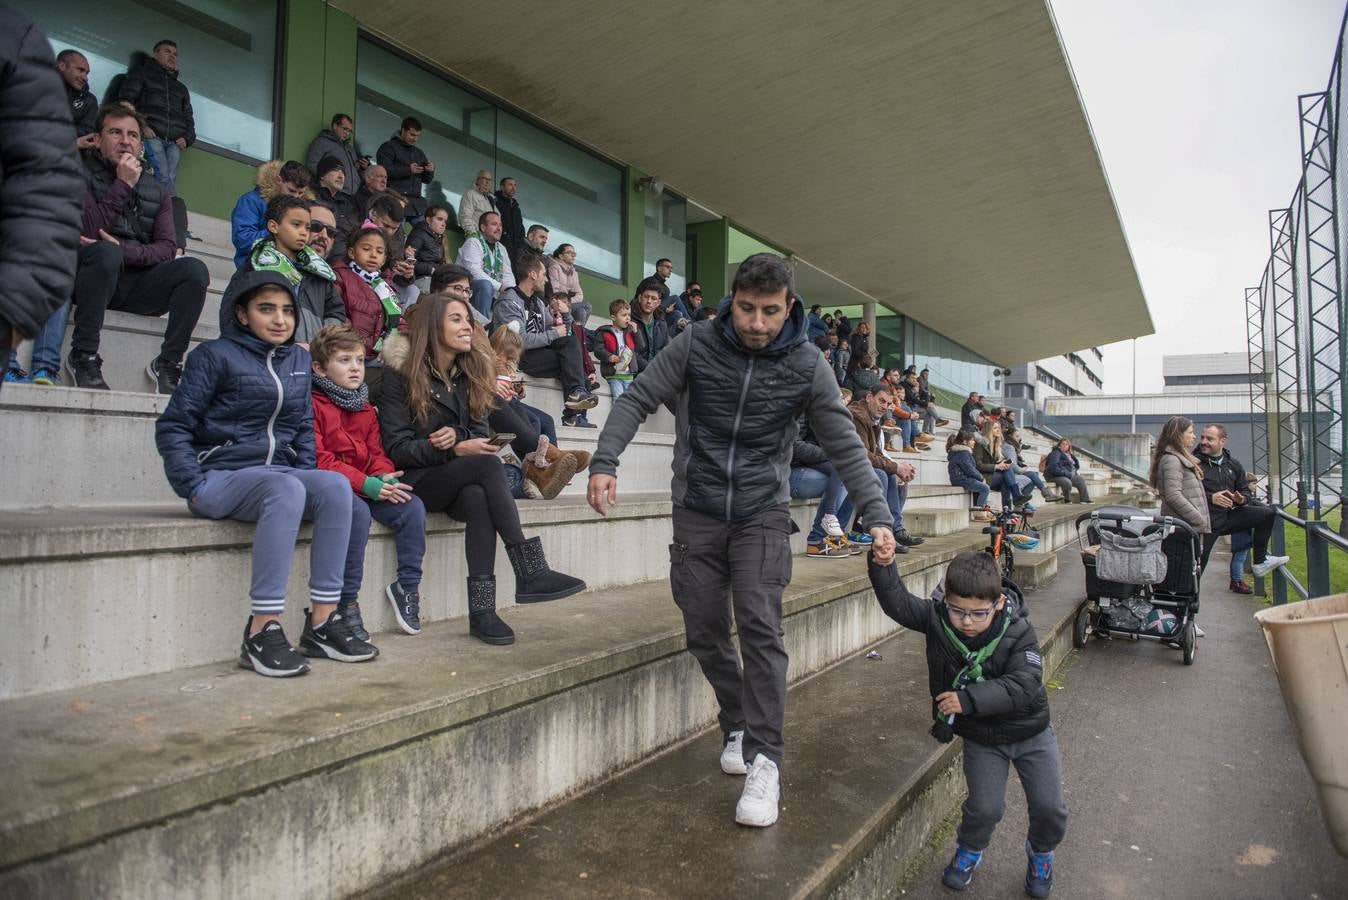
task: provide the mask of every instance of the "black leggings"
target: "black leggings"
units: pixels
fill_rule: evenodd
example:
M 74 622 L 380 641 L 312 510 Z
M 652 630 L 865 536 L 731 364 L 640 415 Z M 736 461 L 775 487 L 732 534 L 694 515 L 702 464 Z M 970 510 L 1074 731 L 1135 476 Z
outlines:
M 465 523 L 466 556 L 470 575 L 483 577 L 493 575 L 497 533 L 507 545 L 521 544 L 525 540 L 519 521 L 518 512 L 500 461 L 495 455 L 485 454 L 458 458 L 425 471 L 414 485 L 414 494 L 422 500 L 427 512 L 443 511 L 454 519 Z

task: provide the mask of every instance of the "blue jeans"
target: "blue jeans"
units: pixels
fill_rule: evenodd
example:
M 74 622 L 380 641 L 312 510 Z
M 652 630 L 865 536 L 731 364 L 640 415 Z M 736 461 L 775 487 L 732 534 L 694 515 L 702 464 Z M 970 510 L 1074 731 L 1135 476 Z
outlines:
M 48 369 L 54 372 L 59 372 L 60 364 L 60 352 L 72 305 L 68 301 L 51 315 L 34 339 L 31 362 L 29 368 L 30 373 L 35 373 L 41 369 Z M 17 351 L 11 350 L 8 364 L 10 369 L 19 369 Z
M 907 484 L 900 482 L 897 476 L 888 474 L 881 469 L 875 467 L 874 472 L 879 481 L 893 520 L 893 528 L 897 531 L 903 529 L 902 509 L 907 497 Z M 850 531 L 849 523 L 854 511 L 854 504 L 850 496 L 845 496 L 839 508 L 838 518 Z M 865 522 L 867 528 L 887 524 L 882 522 L 878 523 Z
M 144 140 L 144 147 L 150 160 L 156 180 L 173 192 L 178 171 L 181 153 L 181 149 L 176 143 L 158 138 Z
M 397 504 L 389 502 L 371 501 L 364 497 L 352 495 L 357 499 L 352 511 L 352 528 L 346 560 L 340 600 L 344 602 L 356 601 L 363 579 L 364 561 L 371 519 L 393 529 L 397 564 L 397 582 L 406 591 L 418 591 L 421 580 L 426 538 L 425 509 L 421 500 L 414 495 L 405 503 Z
M 510 464 L 505 464 L 502 466 L 511 495 L 515 499 L 527 499 L 522 488 L 524 478 L 522 470 L 517 466 Z
M 1032 494 L 1033 485 L 1023 494 L 1018 491 L 1016 475 L 1012 469 L 993 472 L 988 479 L 988 485 L 993 489 L 1000 489 L 1003 507 L 1007 509 L 1012 508 L 1017 500 L 1026 499 Z
M 492 307 L 496 292 L 496 285 L 488 279 L 474 279 L 472 283 L 471 305 L 490 320 L 492 312 Z
M 555 420 L 548 414 L 519 400 L 512 400 L 510 405 L 518 407 L 517 411 L 522 413 L 528 420 L 537 432 L 548 437 L 550 443 L 557 445 L 557 436 L 555 428 Z
M 832 463 L 825 462 L 812 466 L 793 466 L 789 473 L 790 497 L 797 499 L 822 498 L 807 538 L 807 544 L 817 544 L 823 540 L 824 534 L 822 523 L 823 516 L 837 513 L 846 496 L 845 488 Z
M 969 478 L 962 478 L 957 480 L 952 480 L 952 485 L 963 488 L 973 493 L 974 497 L 972 505 L 980 509 L 985 504 L 990 492 L 989 484 L 984 481 L 975 481 Z
M 611 391 L 612 402 L 616 403 L 620 396 L 632 385 L 632 379 L 624 379 L 610 378 L 606 379 Z
M 257 523 L 252 547 L 251 602 L 254 615 L 280 615 L 284 610 L 289 572 L 301 519 L 313 521 L 310 561 L 309 593 L 311 603 L 336 604 L 340 598 L 353 521 L 359 516 L 367 516 L 362 499 L 356 496 L 345 476 L 332 471 L 271 466 L 257 466 L 234 470 L 210 470 L 187 503 L 193 515 L 211 519 L 229 519 Z
M 1036 470 L 1020 467 L 1014 469 L 1017 475 L 1022 475 L 1029 479 L 1033 488 L 1037 488 L 1043 495 L 1046 492 L 1047 486 L 1043 479 Z

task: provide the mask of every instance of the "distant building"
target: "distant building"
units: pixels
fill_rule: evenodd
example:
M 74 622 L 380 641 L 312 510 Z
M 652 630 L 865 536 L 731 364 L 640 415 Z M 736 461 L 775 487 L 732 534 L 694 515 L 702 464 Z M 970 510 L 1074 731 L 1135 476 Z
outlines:
M 1097 347 L 1038 360 L 1012 367 L 1006 377 L 1004 395 L 1008 400 L 1025 400 L 1029 404 L 1042 408 L 1047 399 L 1057 397 L 1100 396 L 1103 392 L 1103 354 Z

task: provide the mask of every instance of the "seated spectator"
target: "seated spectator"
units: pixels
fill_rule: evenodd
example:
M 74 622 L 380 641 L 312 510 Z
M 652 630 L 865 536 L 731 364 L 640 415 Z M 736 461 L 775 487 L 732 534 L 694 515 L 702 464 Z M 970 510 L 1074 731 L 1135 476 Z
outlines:
M 231 239 L 236 252 L 234 259 L 236 267 L 242 267 L 257 242 L 269 236 L 266 226 L 265 215 L 268 203 L 281 195 L 314 199 L 309 189 L 311 178 L 309 170 L 297 161 L 282 162 L 274 160 L 258 167 L 255 187 L 238 198 L 231 215 Z
M 337 288 L 337 275 L 320 254 L 308 246 L 312 213 L 310 201 L 281 194 L 268 205 L 266 216 L 269 237 L 256 243 L 250 257 L 231 279 L 232 284 L 250 272 L 267 271 L 281 274 L 291 286 L 296 298 L 294 340 L 305 348 L 324 326 L 346 324 L 348 319 L 343 298 Z M 222 303 L 220 311 L 220 333 L 226 332 L 234 312 L 233 303 Z
M 641 366 L 641 359 L 637 354 L 637 343 L 636 330 L 631 321 L 631 307 L 625 300 L 615 299 L 609 305 L 609 324 L 596 329 L 597 344 L 593 352 L 600 362 L 600 371 L 610 387 L 612 400 L 615 404 L 630 385 Z
M 961 427 L 977 432 L 981 426 L 979 419 L 983 411 L 982 406 L 982 395 L 975 391 L 971 391 L 965 403 L 961 408 Z
M 641 360 L 640 368 L 644 369 L 668 343 L 670 339 L 667 327 L 662 315 L 661 298 L 657 288 L 653 286 L 648 286 L 637 293 L 636 301 L 631 311 L 636 338 L 636 354 Z
M 418 296 L 429 290 L 431 274 L 445 262 L 445 236 L 449 215 L 448 210 L 444 206 L 434 205 L 427 207 L 424 219 L 415 226 L 407 237 L 406 246 L 413 253 L 407 259 L 412 269 L 412 277 L 400 276 L 394 278 L 404 310 L 416 303 Z
M 389 181 L 387 169 L 379 164 L 370 164 L 364 170 L 362 176 L 362 182 L 355 195 L 358 210 L 362 216 L 368 214 L 371 204 L 375 197 L 387 193 L 389 189 Z
M 359 156 L 353 141 L 354 123 L 350 116 L 344 113 L 338 113 L 332 117 L 329 128 L 321 131 L 310 143 L 306 157 L 306 167 L 321 179 L 324 175 L 320 170 L 322 159 L 330 156 L 337 160 L 343 172 L 343 179 L 339 189 L 353 200 L 361 182 L 361 170 L 370 164 L 368 157 Z
M 399 131 L 379 147 L 376 154 L 376 162 L 387 171 L 388 187 L 398 192 L 407 198 L 406 214 L 410 221 L 419 221 L 424 215 L 428 203 L 423 196 L 423 185 L 432 181 L 436 164 L 428 160 L 423 150 L 416 145 L 422 131 L 421 123 L 414 117 L 408 116 L 401 121 Z
M 370 369 L 383 364 L 377 361 L 385 340 L 397 327 L 401 318 L 401 310 L 396 292 L 382 276 L 387 250 L 387 238 L 379 228 L 362 228 L 353 235 L 347 249 L 347 264 L 336 266 L 337 287 L 345 306 L 348 320 L 365 343 L 367 366 L 367 377 L 371 377 Z M 383 379 L 380 372 L 376 379 Z
M 201 312 L 210 278 L 206 265 L 199 258 L 177 257 L 176 234 L 168 189 L 154 179 L 143 175 L 141 164 L 141 118 L 119 106 L 103 107 L 98 118 L 99 144 L 97 150 L 84 156 L 89 188 L 83 199 L 82 234 L 73 297 L 75 323 L 68 362 L 76 387 L 110 389 L 102 374 L 102 360 L 98 353 L 105 312 L 108 308 L 154 317 L 169 315 L 159 356 L 149 362 L 146 372 L 160 394 L 172 394 L 182 374 L 182 360 Z
M 97 134 L 97 123 L 99 104 L 96 97 L 88 88 L 90 65 L 86 56 L 78 51 L 68 48 L 60 52 L 56 58 L 56 69 L 64 84 L 72 118 L 76 128 L 77 148 L 90 149 L 97 146 L 97 138 L 91 136 Z
M 1022 486 L 1013 469 L 1012 464 L 1002 453 L 1003 438 L 1000 425 L 995 419 L 989 417 L 983 421 L 981 432 L 984 441 L 975 443 L 974 454 L 976 464 L 992 489 L 1000 491 L 1003 509 L 1011 509 L 1023 503 L 1032 494 L 1032 487 L 1027 478 Z
M 204 343 L 191 355 L 182 385 L 158 420 L 155 439 L 170 483 L 195 517 L 256 522 L 250 594 L 253 610 L 243 630 L 239 665 L 269 677 L 297 676 L 309 671 L 305 656 L 355 663 L 375 658 L 378 649 L 355 635 L 338 609 L 357 501 L 341 474 L 316 469 L 309 353 L 293 344 L 294 302 L 287 280 L 274 272 L 253 272 L 233 281 L 227 298 L 236 315 L 220 338 Z M 290 646 L 281 625 L 297 531 L 303 518 L 313 520 L 309 582 L 310 601 L 298 653 Z
M 990 492 L 990 487 L 975 461 L 974 452 L 977 445 L 972 431 L 962 428 L 947 439 L 946 448 L 949 480 L 951 485 L 963 488 L 973 494 L 973 507 L 976 511 L 975 521 L 991 521 L 994 517 L 983 509 Z
M 932 437 L 921 432 L 920 414 L 905 402 L 905 383 L 901 373 L 896 367 L 887 370 L 882 380 L 890 389 L 895 400 L 889 420 L 894 423 L 902 437 L 901 451 L 914 454 L 928 450 Z
M 344 254 L 347 236 L 361 226 L 365 213 L 359 206 L 354 193 L 346 191 L 345 174 L 343 164 L 335 156 L 325 156 L 317 163 L 316 174 L 319 181 L 315 197 L 333 211 L 338 231 L 332 251 L 335 254 Z
M 482 224 L 482 217 L 487 213 L 497 212 L 492 187 L 492 174 L 485 169 L 478 173 L 472 186 L 462 195 L 457 217 L 458 225 L 465 235 L 473 235 L 478 233 Z M 500 241 L 499 229 L 493 241 Z
M 584 300 L 584 294 L 575 264 L 576 254 L 574 246 L 568 243 L 563 243 L 549 256 L 543 257 L 547 268 L 547 278 L 554 297 L 560 296 L 568 303 L 573 319 L 583 325 L 593 310 Z M 544 229 L 544 240 L 548 232 Z
M 539 224 L 534 224 L 528 227 L 525 237 L 524 247 L 519 248 L 530 250 L 541 257 L 546 255 L 546 245 L 551 231 L 546 226 Z
M 691 282 L 682 296 L 684 306 L 691 322 L 703 321 L 709 317 L 713 311 L 704 304 L 702 286 L 696 282 Z
M 1079 503 L 1091 503 L 1085 482 L 1080 473 L 1080 464 L 1072 449 L 1071 441 L 1063 437 L 1046 457 L 1044 473 L 1047 478 L 1055 483 L 1062 495 L 1062 502 L 1071 503 L 1071 491 L 1074 486 L 1077 490 Z
M 349 325 L 326 325 L 311 341 L 313 424 L 317 469 L 336 472 L 345 478 L 358 499 L 353 505 L 351 532 L 337 612 L 359 640 L 369 641 L 357 599 L 363 580 L 365 553 L 371 519 L 393 530 L 398 575 L 383 592 L 392 605 L 397 622 L 404 632 L 413 635 L 420 633 L 419 594 L 426 538 L 425 509 L 382 450 L 378 423 L 364 380 L 365 368 L 363 340 Z
M 430 294 L 420 300 L 411 315 L 409 333 L 394 335 L 386 353 L 389 368 L 378 412 L 384 448 L 429 512 L 443 512 L 464 523 L 468 576 L 469 633 L 489 644 L 511 644 L 515 633 L 496 613 L 495 552 L 499 534 L 516 577 L 516 602 L 525 603 L 559 599 L 585 590 L 585 582 L 549 569 L 540 538 L 526 539 L 496 446 L 491 442 L 486 417 L 497 401 L 495 363 L 486 336 L 474 321 L 467 299 L 447 294 Z
M 807 316 L 807 339 L 813 341 L 827 334 L 829 327 L 824 321 L 820 314 L 821 308 L 820 304 L 816 304 L 811 307 Z
M 911 366 L 903 376 L 904 403 L 918 415 L 922 421 L 922 434 L 934 435 L 934 428 L 948 423 L 948 421 L 938 417 L 934 401 L 929 390 L 923 388 L 916 370 Z
M 1028 479 L 1032 485 L 1040 491 L 1041 495 L 1046 502 L 1055 502 L 1061 498 L 1057 491 L 1049 488 L 1041 474 L 1037 470 L 1024 466 L 1019 448 L 1018 431 L 1012 425 L 1009 430 L 1003 426 L 1003 440 L 1002 451 L 1005 458 L 1012 463 L 1012 471 L 1018 476 Z
M 414 271 L 405 254 L 407 233 L 404 229 L 405 224 L 404 205 L 403 199 L 394 191 L 388 191 L 372 198 L 366 218 L 361 222 L 361 227 L 376 227 L 383 233 L 388 243 L 389 255 L 386 260 L 386 277 L 391 279 L 397 275 L 410 276 Z
M 894 520 L 894 536 L 899 546 L 910 547 L 923 543 L 924 539 L 911 535 L 903 526 L 902 510 L 907 496 L 907 484 L 915 478 L 916 471 L 911 463 L 897 463 L 884 454 L 880 423 L 893 406 L 893 395 L 887 385 L 879 385 L 875 389 L 861 393 L 853 391 L 853 399 L 848 408 L 852 414 L 855 427 L 879 480 Z M 839 518 L 844 521 L 851 516 L 851 504 L 845 502 Z M 867 528 L 853 528 L 853 534 L 866 532 Z
M 655 272 L 645 278 L 638 284 L 635 294 L 639 298 L 642 292 L 648 288 L 654 288 L 657 292 L 663 308 L 670 294 L 667 279 L 673 274 L 673 262 L 666 258 L 660 258 L 655 265 Z M 661 318 L 665 313 L 662 309 Z
M 1226 449 L 1227 431 L 1223 424 L 1213 423 L 1204 427 L 1200 437 L 1198 458 L 1202 464 L 1202 473 L 1211 529 L 1203 538 L 1200 568 L 1205 569 L 1212 549 L 1220 535 L 1252 532 L 1253 565 L 1252 570 L 1257 577 L 1263 577 L 1275 568 L 1288 562 L 1290 557 L 1269 555 L 1268 548 L 1276 520 L 1276 509 L 1256 500 L 1243 466 Z
M 516 199 L 517 183 L 515 178 L 507 176 L 501 179 L 499 188 L 493 196 L 496 210 L 501 216 L 503 229 L 501 241 L 505 244 L 513 259 L 524 244 L 525 236 L 522 213 L 519 203 Z
M 592 392 L 598 385 L 598 378 L 590 352 L 588 338 L 584 327 L 572 317 L 566 298 L 556 294 L 547 301 L 552 320 L 552 327 L 566 326 L 576 341 L 585 374 L 585 390 Z M 588 419 L 585 411 L 566 410 L 563 415 L 562 424 L 570 427 L 597 428 Z
M 505 325 L 520 334 L 524 347 L 519 369 L 535 377 L 560 377 L 565 397 L 564 406 L 567 411 L 581 411 L 597 406 L 597 400 L 587 388 L 586 375 L 580 349 L 572 332 L 569 313 L 555 315 L 543 298 L 544 266 L 540 258 L 531 255 L 523 260 L 518 283 L 505 289 L 492 307 L 492 329 Z M 490 218 L 500 219 L 493 213 Z
M 126 75 L 119 88 L 118 99 L 128 103 L 141 114 L 145 122 L 142 132 L 144 148 L 153 168 L 154 176 L 170 193 L 174 193 L 181 152 L 195 142 L 196 135 L 194 118 L 189 89 L 180 81 L 178 63 L 178 47 L 173 40 L 161 40 L 153 47 L 153 56 Z
M 850 544 L 838 516 L 839 507 L 847 495 L 840 476 L 815 438 L 806 421 L 802 420 L 798 425 L 798 437 L 794 443 L 789 478 L 790 496 L 794 499 L 819 499 L 820 503 L 806 541 L 808 558 L 845 558 L 864 551 L 863 544 Z M 907 552 L 906 546 L 898 545 L 896 552 Z
M 874 370 L 874 360 L 870 355 L 866 354 L 858 358 L 854 355 L 851 363 L 852 367 L 845 385 L 850 388 L 855 396 L 872 391 L 880 386 L 881 378 Z
M 456 263 L 469 271 L 472 276 L 472 306 L 485 317 L 493 316 L 493 303 L 501 292 L 515 286 L 516 280 L 509 255 L 500 240 L 502 226 L 499 214 L 489 211 L 482 214 L 473 234 L 465 240 L 459 251 Z
M 329 261 L 334 255 L 334 246 L 339 234 L 335 216 L 331 208 L 319 202 L 313 202 L 310 207 L 310 235 L 308 247 L 321 258 Z

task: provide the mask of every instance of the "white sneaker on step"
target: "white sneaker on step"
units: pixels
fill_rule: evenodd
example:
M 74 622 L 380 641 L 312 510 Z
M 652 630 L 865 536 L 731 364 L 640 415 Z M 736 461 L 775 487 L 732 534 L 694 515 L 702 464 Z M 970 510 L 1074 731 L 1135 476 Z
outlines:
M 746 782 L 736 808 L 735 820 L 738 824 L 756 827 L 772 826 L 777 820 L 780 795 L 780 777 L 777 765 L 760 752 L 749 767 Z
M 834 537 L 845 537 L 845 534 L 836 515 L 826 515 L 821 517 L 821 526 L 827 535 Z
M 743 758 L 743 730 L 738 730 L 730 733 L 729 737 L 724 746 L 720 756 L 720 768 L 726 775 L 745 775 L 748 770 Z
M 1253 574 L 1257 577 L 1263 577 L 1274 569 L 1287 564 L 1291 558 L 1287 556 L 1282 556 L 1268 555 L 1263 562 L 1257 562 L 1252 565 Z

